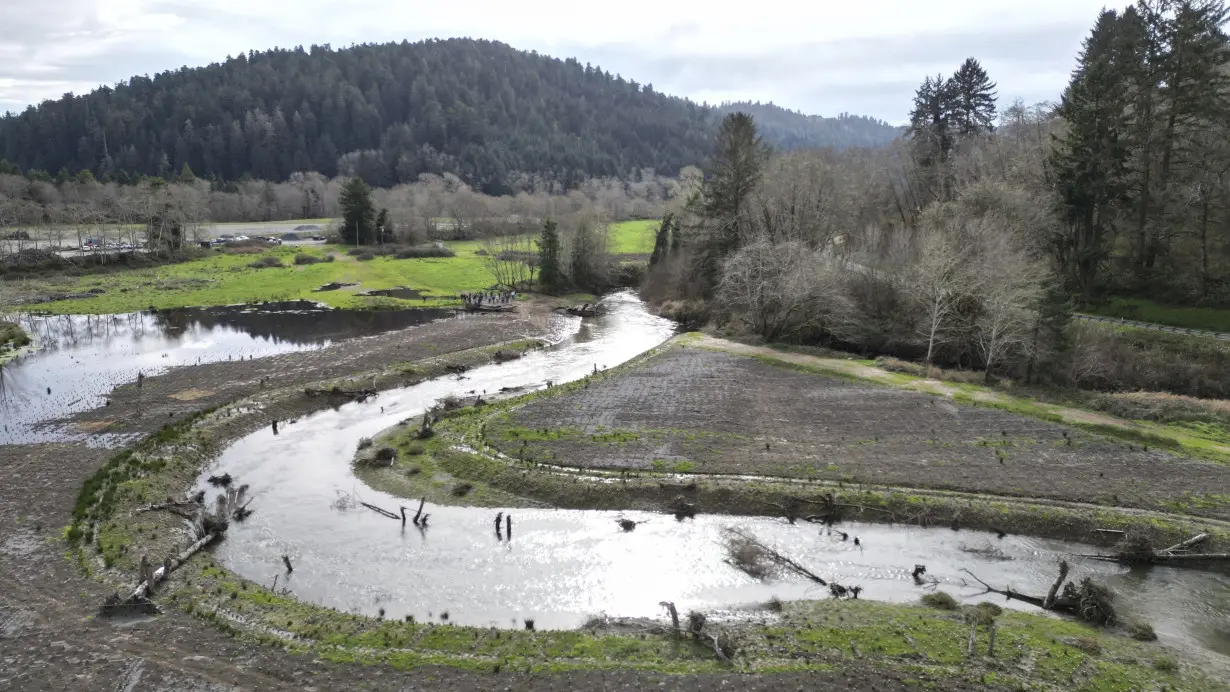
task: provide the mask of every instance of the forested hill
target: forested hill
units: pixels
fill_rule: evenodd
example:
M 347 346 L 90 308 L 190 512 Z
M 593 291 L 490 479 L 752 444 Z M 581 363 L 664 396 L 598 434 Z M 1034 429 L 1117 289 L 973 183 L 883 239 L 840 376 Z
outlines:
M 840 149 L 855 147 L 875 148 L 884 146 L 903 135 L 905 129 L 871 117 L 843 113 L 835 117 L 826 117 L 789 110 L 771 103 L 732 102 L 723 104 L 715 110 L 720 114 L 738 111 L 748 113 L 754 117 L 758 129 L 767 142 L 780 149 L 821 148 L 830 147 Z
M 536 175 L 569 184 L 591 176 L 622 176 L 647 167 L 667 175 L 705 160 L 714 113 L 686 99 L 668 96 L 572 59 L 560 60 L 488 40 L 450 39 L 408 43 L 254 52 L 201 68 L 186 68 L 44 103 L 0 120 L 0 157 L 23 168 L 49 172 L 91 170 L 97 175 L 123 179 L 139 175 L 173 176 L 186 164 L 198 176 L 231 180 L 245 176 L 282 181 L 295 171 L 315 170 L 327 175 L 358 174 L 378 187 L 413 180 L 425 172 L 451 172 L 489 193 L 507 192 L 520 174 Z M 785 149 L 809 142 L 810 129 L 769 125 L 766 140 Z

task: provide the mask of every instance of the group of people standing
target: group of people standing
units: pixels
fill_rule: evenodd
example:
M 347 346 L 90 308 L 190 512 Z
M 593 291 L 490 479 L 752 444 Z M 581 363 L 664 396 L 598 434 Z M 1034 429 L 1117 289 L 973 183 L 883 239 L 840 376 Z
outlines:
M 468 307 L 473 306 L 477 307 L 485 305 L 508 304 L 516 300 L 517 295 L 516 291 L 504 290 L 506 291 L 494 291 L 467 293 L 460 294 L 464 304 Z

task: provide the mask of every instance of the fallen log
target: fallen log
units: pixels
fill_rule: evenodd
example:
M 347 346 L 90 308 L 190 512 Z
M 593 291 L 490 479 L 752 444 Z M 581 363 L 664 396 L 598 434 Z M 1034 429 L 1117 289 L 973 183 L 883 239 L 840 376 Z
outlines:
M 1230 560 L 1230 553 L 1209 553 L 1187 552 L 1188 549 L 1205 541 L 1210 537 L 1208 533 L 1201 533 L 1161 550 L 1152 550 L 1143 536 L 1128 536 L 1120 543 L 1116 552 L 1108 554 L 1081 554 L 1080 557 L 1101 561 L 1128 564 L 1146 564 L 1153 565 L 1184 564 Z
M 166 579 L 170 573 L 176 570 L 184 564 L 194 555 L 218 538 L 222 534 L 218 532 L 212 532 L 201 538 L 175 557 L 171 558 L 145 578 L 127 598 L 121 600 L 111 599 L 103 605 L 103 611 L 120 607 L 141 607 L 149 598 L 155 586 Z
M 1198 544 L 1204 541 L 1209 537 L 1209 533 L 1201 533 L 1189 539 L 1187 539 L 1160 551 L 1162 553 L 1173 553 L 1179 550 L 1184 550 L 1190 547 Z

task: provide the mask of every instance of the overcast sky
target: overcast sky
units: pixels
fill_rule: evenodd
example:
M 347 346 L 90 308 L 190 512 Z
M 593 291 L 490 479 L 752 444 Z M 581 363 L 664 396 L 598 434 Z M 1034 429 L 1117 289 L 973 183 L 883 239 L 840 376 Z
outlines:
M 901 122 L 906 117 L 914 88 L 927 74 L 951 73 L 966 56 L 977 56 L 998 84 L 1002 105 L 1020 96 L 1028 102 L 1057 99 L 1070 74 L 1079 46 L 1103 6 L 1121 4 L 1099 0 L 1035 0 L 1028 2 L 961 0 L 759 0 L 752 3 L 642 0 L 598 3 L 569 0 L 277 0 L 0 0 L 0 113 L 70 92 L 81 93 L 140 74 L 207 64 L 247 50 L 329 43 L 336 48 L 356 43 L 459 36 L 493 39 L 560 57 L 573 56 L 664 91 L 701 101 L 760 100 L 823 116 L 847 112 Z

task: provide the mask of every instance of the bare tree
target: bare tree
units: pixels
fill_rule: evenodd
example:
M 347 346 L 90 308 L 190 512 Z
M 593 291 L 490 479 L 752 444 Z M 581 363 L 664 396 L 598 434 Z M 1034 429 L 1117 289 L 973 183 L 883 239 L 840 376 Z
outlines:
M 820 253 L 797 241 L 772 244 L 763 237 L 742 248 L 724 262 L 717 294 L 725 310 L 735 319 L 767 340 L 778 339 L 820 324 L 839 301 L 836 278 L 831 262 Z
M 484 253 L 483 262 L 484 266 L 492 276 L 497 286 L 515 290 L 534 282 L 537 272 L 537 250 L 532 236 L 528 234 L 505 233 L 486 238 L 481 242 Z
M 919 322 L 919 332 L 926 344 L 925 364 L 932 365 L 936 347 L 946 343 L 951 335 L 950 327 L 960 304 L 973 282 L 969 270 L 969 253 L 951 228 L 935 228 L 923 238 L 917 262 L 913 266 L 911 282 L 922 310 L 923 319 Z
M 993 231 L 982 234 L 987 250 L 979 260 L 979 279 L 976 292 L 982 300 L 981 310 L 975 324 L 974 343 L 982 359 L 985 370 L 984 381 L 989 382 L 992 370 L 1015 354 L 1025 354 L 1033 343 L 1034 310 L 1038 304 L 1041 291 L 1037 267 L 1020 252 L 1014 252 L 1007 241 Z

